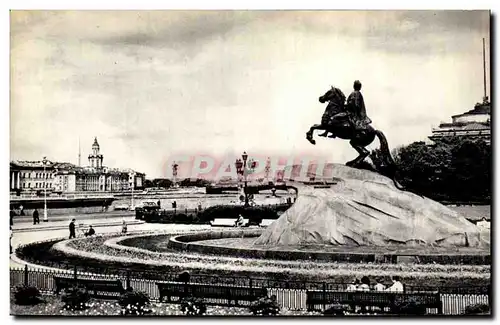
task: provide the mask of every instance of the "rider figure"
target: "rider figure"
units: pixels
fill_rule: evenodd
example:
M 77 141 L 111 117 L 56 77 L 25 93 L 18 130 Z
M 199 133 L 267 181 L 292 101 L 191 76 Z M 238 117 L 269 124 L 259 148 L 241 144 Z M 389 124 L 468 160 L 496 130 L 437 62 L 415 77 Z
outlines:
M 353 85 L 354 91 L 348 96 L 346 108 L 349 113 L 351 122 L 358 131 L 363 129 L 373 121 L 367 116 L 364 102 L 363 97 L 360 91 L 362 86 L 361 82 L 359 80 L 355 80 Z
M 359 80 L 355 80 L 353 85 L 354 91 L 348 96 L 344 112 L 341 112 L 334 115 L 330 115 L 333 114 L 327 110 L 323 115 L 322 120 L 322 125 L 337 125 L 346 119 L 347 117 L 351 125 L 357 130 L 362 130 L 373 121 L 366 115 L 366 111 L 363 97 L 360 91 L 362 86 L 361 82 Z M 326 137 L 329 133 L 326 129 L 325 132 L 318 136 Z M 336 136 L 332 133 L 328 138 L 335 138 Z

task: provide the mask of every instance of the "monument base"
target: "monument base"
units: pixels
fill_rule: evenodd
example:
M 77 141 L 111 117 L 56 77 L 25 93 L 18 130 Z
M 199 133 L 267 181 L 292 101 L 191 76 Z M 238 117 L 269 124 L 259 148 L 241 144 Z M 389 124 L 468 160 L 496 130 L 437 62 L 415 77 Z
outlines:
M 329 188 L 315 188 L 311 186 L 301 185 L 300 181 L 287 181 L 298 188 L 298 197 L 293 206 L 263 232 L 253 245 L 270 247 L 281 246 L 312 245 L 379 246 L 395 245 L 414 246 L 468 247 L 484 248 L 489 247 L 490 233 L 481 230 L 456 212 L 437 202 L 410 192 L 398 190 L 391 179 L 371 171 L 355 169 L 339 164 L 328 164 L 324 173 L 338 182 Z M 292 166 L 292 176 L 295 169 L 301 166 Z

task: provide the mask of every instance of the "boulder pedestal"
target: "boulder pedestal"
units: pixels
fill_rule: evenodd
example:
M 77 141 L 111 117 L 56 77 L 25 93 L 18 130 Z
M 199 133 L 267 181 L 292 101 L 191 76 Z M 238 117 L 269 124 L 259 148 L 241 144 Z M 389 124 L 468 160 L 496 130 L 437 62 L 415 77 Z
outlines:
M 489 235 L 454 211 L 439 203 L 407 191 L 398 190 L 390 179 L 374 172 L 356 169 L 337 164 L 328 164 L 322 175 L 328 174 L 327 180 L 335 180 L 336 184 L 332 185 L 328 188 L 316 188 L 310 185 L 305 185 L 296 179 L 292 181 L 288 180 L 286 184 L 292 184 L 298 188 L 298 196 L 296 202 L 255 241 L 254 245 L 271 247 L 280 246 L 324 245 L 367 246 L 390 246 L 394 245 L 458 247 L 489 247 Z

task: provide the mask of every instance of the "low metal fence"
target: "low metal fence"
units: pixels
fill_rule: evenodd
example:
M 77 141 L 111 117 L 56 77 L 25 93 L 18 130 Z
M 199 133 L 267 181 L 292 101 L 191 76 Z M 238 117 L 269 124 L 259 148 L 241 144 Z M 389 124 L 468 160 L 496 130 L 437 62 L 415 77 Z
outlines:
M 160 296 L 157 283 L 164 282 L 178 282 L 178 274 L 148 271 L 140 272 L 125 270 L 102 270 L 102 272 L 81 272 L 76 269 L 52 271 L 44 269 L 29 268 L 26 265 L 24 269 L 10 269 L 10 284 L 11 288 L 21 285 L 28 285 L 36 287 L 44 294 L 54 294 L 56 287 L 54 276 L 87 279 L 107 279 L 120 280 L 125 288 L 129 287 L 133 289 L 147 293 L 153 301 L 157 301 Z M 328 291 L 346 291 L 347 283 L 334 283 L 276 280 L 234 276 L 227 276 L 223 277 L 197 274 L 190 276 L 189 284 L 208 284 L 214 287 L 227 287 L 266 288 L 269 295 L 275 295 L 280 306 L 290 310 L 306 310 L 306 293 L 311 290 Z M 447 315 L 461 315 L 467 306 L 475 304 L 491 304 L 491 286 L 443 287 L 436 288 L 428 287 L 405 286 L 405 293 L 439 292 L 442 305 L 442 314 Z M 231 301 L 222 297 L 215 299 L 206 299 L 208 303 L 219 305 L 228 305 Z M 332 304 L 324 304 L 321 309 L 328 308 Z M 437 310 L 428 310 L 428 313 L 437 313 Z M 248 305 L 250 302 L 243 302 L 242 305 Z

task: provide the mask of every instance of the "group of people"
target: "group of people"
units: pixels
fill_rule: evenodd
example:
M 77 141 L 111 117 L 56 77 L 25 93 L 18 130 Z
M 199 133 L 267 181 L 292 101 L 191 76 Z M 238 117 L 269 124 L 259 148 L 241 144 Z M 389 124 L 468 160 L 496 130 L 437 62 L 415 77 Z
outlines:
M 353 283 L 349 284 L 346 291 L 375 291 L 382 292 L 380 291 L 399 292 L 404 292 L 404 287 L 400 280 L 400 276 L 394 276 L 391 278 L 392 282 L 392 285 L 388 287 L 382 283 L 382 279 L 378 278 L 375 281 L 375 283 L 372 287 L 370 279 L 366 276 L 362 276 L 361 280 L 357 279 L 354 280 Z
M 76 238 L 76 224 L 75 226 L 76 219 L 73 218 L 70 223 L 69 226 L 69 230 L 70 236 L 69 234 L 69 239 Z M 91 224 L 89 227 L 89 228 L 84 234 L 86 237 L 89 236 L 95 235 L 95 231 Z
M 76 238 L 76 226 L 75 224 L 76 220 L 77 219 L 73 218 L 70 223 L 69 226 L 69 230 L 70 236 L 69 234 L 69 239 Z M 83 234 L 87 237 L 90 236 L 95 235 L 95 230 L 92 225 L 89 225 L 89 229 Z M 127 224 L 125 220 L 123 220 L 122 225 L 122 231 L 120 231 L 124 234 L 127 233 Z

